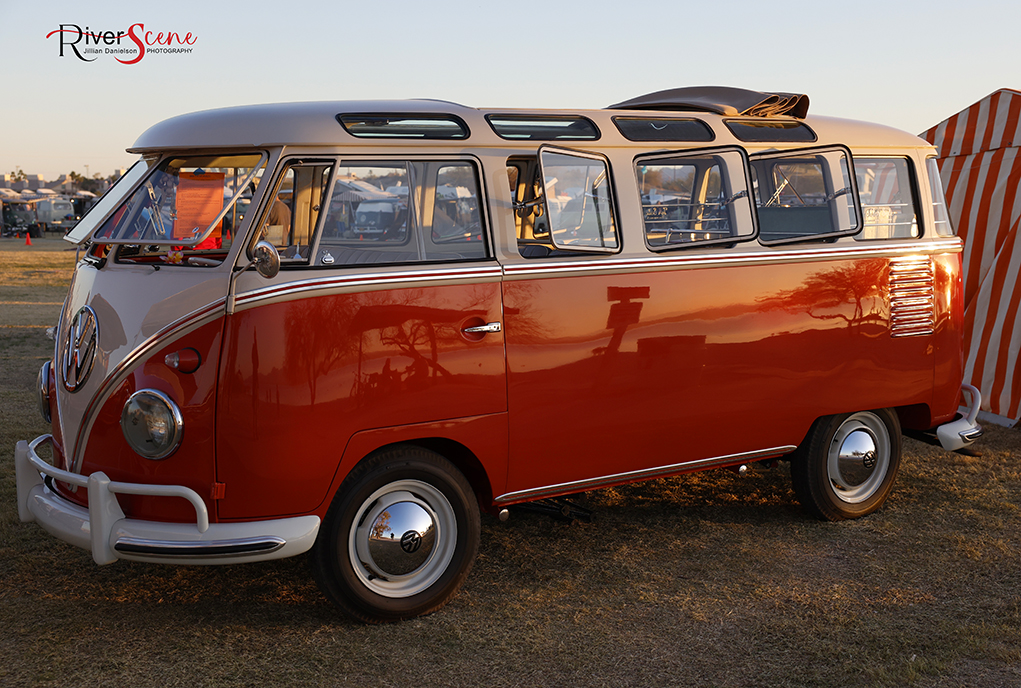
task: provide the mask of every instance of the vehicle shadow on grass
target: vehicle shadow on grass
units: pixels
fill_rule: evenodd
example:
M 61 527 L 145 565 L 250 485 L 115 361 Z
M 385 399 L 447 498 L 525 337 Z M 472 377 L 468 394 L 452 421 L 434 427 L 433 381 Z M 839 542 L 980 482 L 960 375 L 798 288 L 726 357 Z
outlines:
M 581 494 L 571 499 L 594 510 L 593 523 L 565 523 L 540 514 L 515 512 L 507 524 L 485 514 L 478 564 L 466 583 L 475 604 L 499 606 L 502 587 L 523 590 L 554 575 L 591 576 L 587 583 L 595 595 L 624 593 L 628 580 L 617 575 L 603 576 L 599 571 L 612 572 L 622 556 L 632 566 L 654 571 L 661 567 L 663 555 L 683 542 L 690 551 L 700 550 L 704 561 L 706 545 L 697 540 L 722 536 L 716 530 L 734 525 L 744 529 L 782 527 L 807 520 L 787 490 L 787 477 L 780 471 L 746 477 L 717 471 Z M 85 551 L 56 542 L 39 549 L 26 542 L 18 563 L 7 565 L 4 588 L 22 598 L 104 610 L 103 615 L 136 614 L 136 609 L 174 609 L 180 621 L 190 624 L 225 615 L 238 624 L 274 623 L 300 627 L 350 623 L 318 590 L 304 556 L 274 561 L 224 566 L 178 566 L 126 561 L 97 567 Z

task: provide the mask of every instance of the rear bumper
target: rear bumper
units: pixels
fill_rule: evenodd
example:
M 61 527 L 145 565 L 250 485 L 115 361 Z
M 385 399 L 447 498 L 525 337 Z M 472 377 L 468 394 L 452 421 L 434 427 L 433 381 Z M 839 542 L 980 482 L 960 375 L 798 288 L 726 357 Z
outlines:
M 30 443 L 23 441 L 17 443 L 15 459 L 19 516 L 22 522 L 36 522 L 57 538 L 90 551 L 97 564 L 108 564 L 120 559 L 190 565 L 224 564 L 285 558 L 307 552 L 314 543 L 321 522 L 317 515 L 254 522 L 209 524 L 206 506 L 197 493 L 187 487 L 113 482 L 102 471 L 86 476 L 57 469 L 38 456 L 36 447 L 53 439 L 45 434 Z M 190 502 L 196 513 L 196 523 L 169 523 L 126 519 L 116 497 L 118 493 L 182 498 Z M 50 479 L 88 489 L 89 503 L 88 509 L 64 499 L 48 485 Z
M 942 447 L 949 451 L 955 451 L 971 444 L 983 434 L 982 428 L 976 421 L 981 403 L 981 395 L 978 389 L 971 385 L 963 383 L 962 390 L 969 395 L 971 407 L 966 415 L 951 422 L 940 426 L 936 430 L 936 434 Z

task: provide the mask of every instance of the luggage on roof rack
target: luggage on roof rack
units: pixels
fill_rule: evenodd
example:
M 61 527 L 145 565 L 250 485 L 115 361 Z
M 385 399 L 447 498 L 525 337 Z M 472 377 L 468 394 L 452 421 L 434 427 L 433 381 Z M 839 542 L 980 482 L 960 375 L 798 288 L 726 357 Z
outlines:
M 808 116 L 809 99 L 807 95 L 781 92 L 771 93 L 728 87 L 686 87 L 660 91 L 644 95 L 609 106 L 607 109 L 670 110 L 702 111 L 731 116 L 740 115 L 766 117 L 785 115 L 801 118 Z

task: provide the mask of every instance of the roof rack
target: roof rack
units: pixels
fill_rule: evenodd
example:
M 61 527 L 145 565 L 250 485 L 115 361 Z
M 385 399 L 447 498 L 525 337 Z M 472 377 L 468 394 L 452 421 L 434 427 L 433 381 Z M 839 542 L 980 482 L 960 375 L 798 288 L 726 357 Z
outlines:
M 768 117 L 787 115 L 802 119 L 808 115 L 809 99 L 807 95 L 782 92 L 762 92 L 730 87 L 686 87 L 659 91 L 644 95 L 609 106 L 608 109 L 661 110 L 676 110 L 709 112 L 729 116 L 745 116 Z

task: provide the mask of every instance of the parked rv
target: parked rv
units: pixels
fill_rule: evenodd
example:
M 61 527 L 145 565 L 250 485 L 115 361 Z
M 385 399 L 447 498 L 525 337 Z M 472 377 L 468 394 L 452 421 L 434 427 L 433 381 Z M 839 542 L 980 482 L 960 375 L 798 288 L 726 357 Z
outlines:
M 31 201 L 34 205 L 39 224 L 46 231 L 64 231 L 74 225 L 77 221 L 74 208 L 70 200 L 60 197 L 51 198 L 47 197 Z
M 7 237 L 28 235 L 34 237 L 43 237 L 43 231 L 37 220 L 34 204 L 28 201 L 9 199 L 3 199 L 2 204 L 2 213 L 0 213 L 0 235 Z
M 880 508 L 893 491 L 905 429 L 955 451 L 978 438 L 979 390 L 963 386 L 970 409 L 960 415 L 962 368 L 961 242 L 950 226 L 931 144 L 889 127 L 809 115 L 807 97 L 727 89 L 677 89 L 590 111 L 473 109 L 439 101 L 328 102 L 230 108 L 179 116 L 149 128 L 130 149 L 140 159 L 67 235 L 81 254 L 58 325 L 54 357 L 39 371 L 39 406 L 52 431 L 16 448 L 19 517 L 91 552 L 99 565 L 122 559 L 180 564 L 224 564 L 309 554 L 312 574 L 327 597 L 357 619 L 384 622 L 429 613 L 446 604 L 467 577 L 480 541 L 480 509 L 505 518 L 511 505 L 704 469 L 790 462 L 795 494 L 809 512 L 828 521 L 862 517 Z

